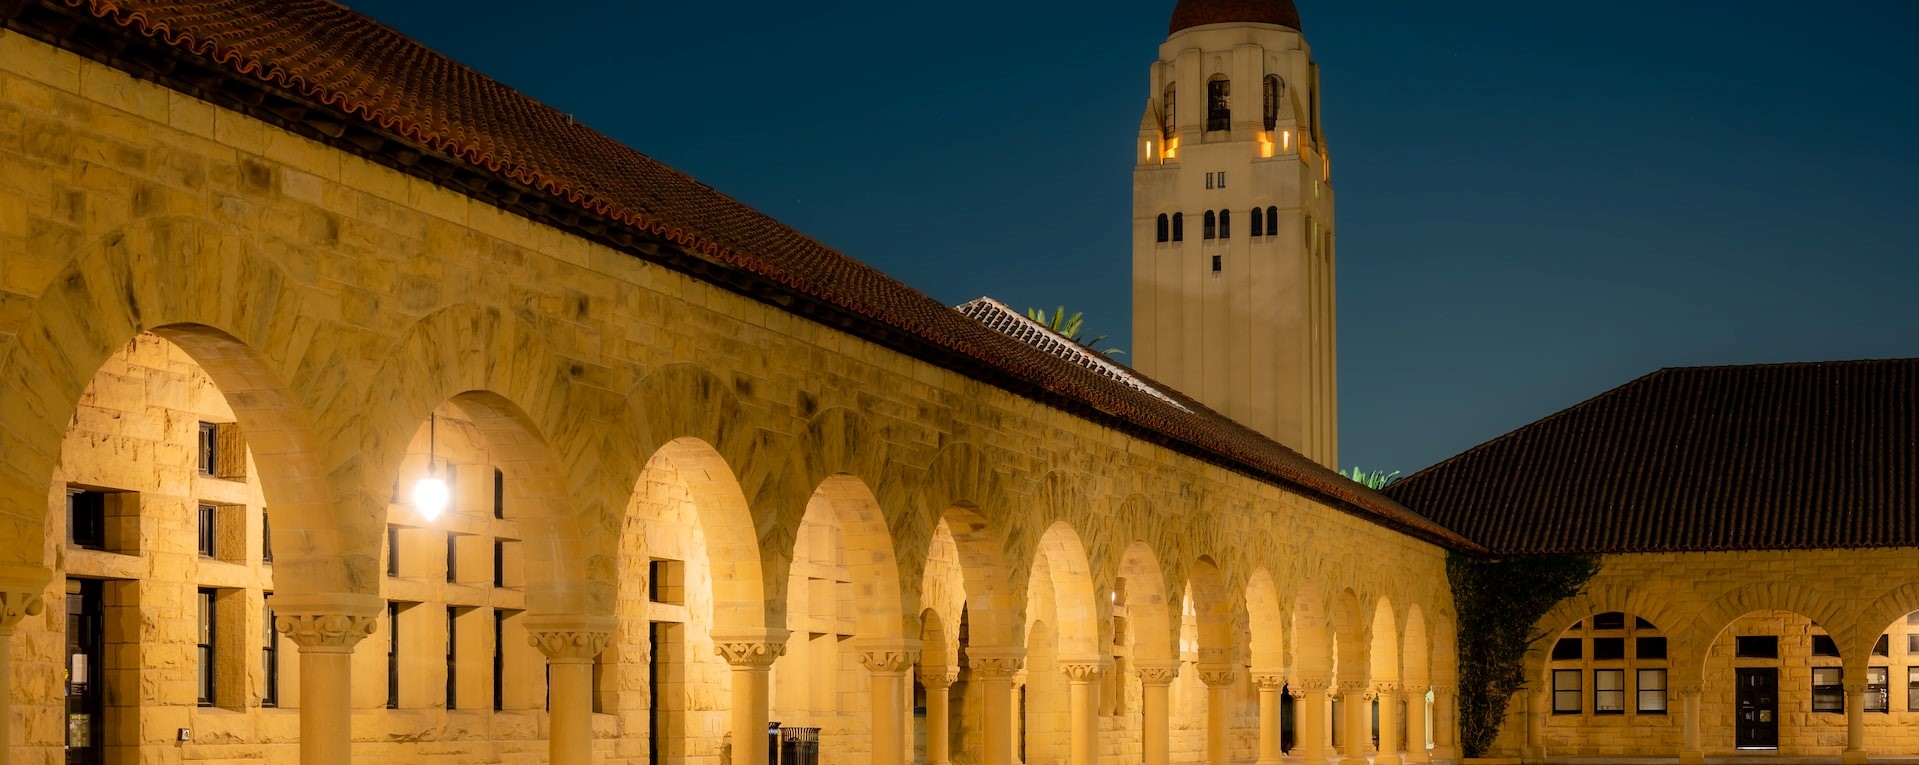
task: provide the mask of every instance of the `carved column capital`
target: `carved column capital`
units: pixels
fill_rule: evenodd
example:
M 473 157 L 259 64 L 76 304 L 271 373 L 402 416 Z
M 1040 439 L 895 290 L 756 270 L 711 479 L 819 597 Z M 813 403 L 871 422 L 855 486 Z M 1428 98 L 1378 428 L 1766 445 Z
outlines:
M 1267 672 L 1261 672 L 1255 671 L 1251 676 L 1252 683 L 1261 691 L 1279 691 L 1287 685 L 1287 679 L 1283 673 Z
M 958 670 L 944 667 L 927 667 L 921 666 L 918 675 L 920 683 L 930 691 L 943 691 L 951 687 L 958 679 Z
M 902 675 L 913 667 L 918 659 L 918 651 L 897 647 L 890 648 L 869 648 L 858 651 L 857 659 L 869 672 L 879 675 Z
M 611 631 L 576 629 L 527 630 L 528 645 L 538 649 L 553 663 L 579 663 L 590 662 L 610 645 L 613 636 Z
M 1179 667 L 1178 663 L 1141 663 L 1137 668 L 1137 673 L 1143 685 L 1152 686 L 1167 686 L 1177 677 Z
M 1448 698 L 1455 697 L 1459 691 L 1457 685 L 1441 684 L 1434 684 L 1429 689 L 1439 698 Z
M 1005 679 L 1010 681 L 1024 669 L 1025 655 L 1024 650 L 1019 648 L 979 648 L 968 652 L 969 667 L 975 675 L 983 679 Z
M 1431 687 L 1424 685 L 1412 685 L 1410 684 L 1405 686 L 1403 690 L 1408 697 L 1413 698 L 1418 698 L 1423 700 Z
M 789 631 L 782 629 L 762 628 L 734 633 L 715 633 L 711 635 L 716 654 L 724 658 L 731 667 L 737 670 L 765 670 L 784 654 Z
M 386 610 L 387 601 L 374 595 L 335 593 L 309 593 L 283 592 L 276 594 L 271 603 L 275 618 L 275 630 L 294 642 L 305 653 L 350 653 L 359 642 L 377 630 L 379 616 Z
M 1095 661 L 1073 661 L 1059 664 L 1061 671 L 1074 683 L 1085 683 L 1092 682 L 1098 679 L 1101 673 L 1101 665 Z
M 1398 682 L 1382 682 L 1374 685 L 1372 691 L 1377 695 L 1383 697 L 1398 693 L 1402 687 Z
M 1682 685 L 1674 689 L 1676 694 L 1683 699 L 1689 698 L 1696 699 L 1700 697 L 1703 693 L 1703 686 L 1700 684 L 1689 684 L 1687 685 Z
M 1849 696 L 1859 696 L 1865 694 L 1869 688 L 1863 680 L 1847 679 L 1842 682 L 1843 691 Z
M 1348 696 L 1363 696 L 1369 693 L 1372 687 L 1368 682 L 1362 681 L 1340 681 L 1336 685 L 1339 695 L 1343 697 Z
M 1201 664 L 1198 669 L 1198 675 L 1202 682 L 1210 687 L 1229 686 L 1236 681 L 1238 667 L 1229 665 L 1207 665 Z
M 18 590 L 0 590 L 0 637 L 10 636 L 17 625 L 27 617 L 40 615 L 45 609 L 44 597 L 39 589 L 31 590 L 20 589 Z
M 1326 678 L 1309 677 L 1294 679 L 1290 685 L 1303 694 L 1310 693 L 1326 693 L 1331 689 L 1332 685 L 1330 680 Z

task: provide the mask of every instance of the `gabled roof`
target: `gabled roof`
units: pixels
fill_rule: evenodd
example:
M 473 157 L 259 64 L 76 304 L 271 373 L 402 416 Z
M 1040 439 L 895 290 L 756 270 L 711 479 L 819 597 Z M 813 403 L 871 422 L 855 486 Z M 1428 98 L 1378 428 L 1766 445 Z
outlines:
M 776 306 L 903 353 L 1230 470 L 1283 486 L 1345 511 L 1438 544 L 1474 551 L 1470 541 L 1240 425 L 1178 407 L 997 333 L 850 257 L 845 256 L 686 176 L 361 14 L 324 0 L 0 0 L 0 25 L 588 239 Z
M 1192 409 L 1178 401 L 1167 391 L 1149 382 L 1139 373 L 1115 363 L 1104 355 L 1062 335 L 990 297 L 982 297 L 956 307 L 959 312 L 993 330 L 1055 357 L 1089 370 L 1186 411 Z
M 1657 552 L 1919 546 L 1919 359 L 1663 369 L 1460 454 L 1387 487 L 1386 494 L 1501 554 Z

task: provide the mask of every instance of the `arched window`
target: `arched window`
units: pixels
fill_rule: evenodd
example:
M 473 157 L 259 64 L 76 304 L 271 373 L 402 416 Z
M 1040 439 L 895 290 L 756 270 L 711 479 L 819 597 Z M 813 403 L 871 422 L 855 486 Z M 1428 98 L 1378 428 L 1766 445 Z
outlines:
M 1204 213 L 1203 224 L 1203 238 L 1206 240 L 1211 240 L 1216 238 L 1216 216 L 1214 212 L 1209 210 Z
M 1176 95 L 1176 84 L 1168 83 L 1164 90 L 1161 115 L 1162 139 L 1169 140 L 1175 136 L 1177 128 Z
M 1219 238 L 1223 239 L 1230 238 L 1230 210 L 1221 210 L 1219 213 Z
M 1265 210 L 1266 226 L 1268 235 L 1278 235 L 1278 218 L 1276 206 L 1270 206 Z
M 1284 84 L 1280 77 L 1268 74 L 1263 80 L 1263 110 L 1264 130 L 1271 131 L 1276 128 L 1280 110 L 1280 103 L 1284 93 Z
M 1183 213 L 1176 212 L 1172 216 L 1172 242 L 1183 242 Z
M 1169 241 L 1169 217 L 1165 214 L 1160 214 L 1157 219 L 1157 242 L 1161 243 L 1165 243 Z
M 1211 131 L 1229 130 L 1231 117 L 1230 80 L 1224 75 L 1215 75 L 1208 83 L 1208 113 L 1206 130 Z
M 1263 217 L 1259 208 L 1253 208 L 1250 217 L 1250 236 L 1255 237 L 1260 237 L 1264 235 L 1263 222 Z

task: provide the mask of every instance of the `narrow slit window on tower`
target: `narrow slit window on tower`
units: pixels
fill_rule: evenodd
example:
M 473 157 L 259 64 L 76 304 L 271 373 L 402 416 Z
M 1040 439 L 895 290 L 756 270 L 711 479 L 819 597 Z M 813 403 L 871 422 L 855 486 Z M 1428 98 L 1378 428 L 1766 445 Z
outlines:
M 1160 243 L 1165 243 L 1169 241 L 1170 231 L 1169 216 L 1165 214 L 1159 214 L 1157 221 L 1157 236 L 1156 241 Z
M 1264 235 L 1263 224 L 1263 217 L 1258 208 L 1253 208 L 1250 218 L 1250 236 L 1255 237 L 1260 237 Z
M 501 469 L 495 468 L 493 472 L 493 514 L 495 519 L 504 519 L 504 475 Z
M 1177 125 L 1176 102 L 1176 85 L 1169 83 L 1164 90 L 1162 109 L 1162 139 L 1170 141 L 1176 135 Z
M 1280 99 L 1283 94 L 1284 88 L 1282 81 L 1278 76 L 1269 74 L 1264 78 L 1263 87 L 1263 125 L 1265 130 L 1271 131 L 1276 128 L 1278 120 Z
M 387 608 L 388 640 L 386 662 L 386 696 L 385 707 L 389 709 L 398 709 L 400 704 L 400 654 L 399 649 L 400 639 L 399 620 L 402 609 L 401 604 L 395 601 L 388 601 Z
M 1268 206 L 1265 211 L 1267 235 L 1278 235 L 1278 214 L 1276 206 Z
M 277 707 L 279 698 L 279 675 L 278 671 L 279 637 L 274 625 L 275 618 L 271 603 L 272 592 L 263 593 L 263 612 L 264 630 L 262 646 L 262 670 L 264 679 L 261 698 L 261 707 Z
M 1220 240 L 1230 238 L 1230 210 L 1221 210 L 1219 213 L 1219 223 L 1218 227 Z
M 1223 189 L 1227 187 L 1227 174 L 1224 170 L 1217 173 L 1217 188 Z
M 216 699 L 216 669 L 218 660 L 215 650 L 217 637 L 216 616 L 216 589 L 200 588 L 197 595 L 197 628 L 198 687 L 197 700 L 199 706 L 214 706 Z
M 1215 75 L 1208 83 L 1207 103 L 1208 107 L 1207 131 L 1220 131 L 1229 130 L 1231 117 L 1230 80 L 1224 75 Z
M 1213 255 L 1211 261 L 1211 270 L 1216 276 L 1222 272 L 1222 256 L 1218 255 Z
M 1205 188 L 1208 190 L 1215 188 L 1215 174 L 1211 172 L 1205 173 Z
M 1204 213 L 1203 224 L 1203 239 L 1208 240 L 1216 239 L 1217 233 L 1217 220 L 1215 212 L 1209 210 Z
M 1183 242 L 1183 213 L 1176 212 L 1172 216 L 1172 242 Z

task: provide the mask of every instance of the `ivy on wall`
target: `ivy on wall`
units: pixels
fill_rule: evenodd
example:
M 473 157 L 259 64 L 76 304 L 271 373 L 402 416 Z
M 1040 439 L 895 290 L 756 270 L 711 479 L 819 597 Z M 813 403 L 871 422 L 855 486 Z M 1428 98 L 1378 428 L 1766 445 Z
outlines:
M 1497 735 L 1511 696 L 1525 684 L 1523 660 L 1528 647 L 1548 635 L 1534 633 L 1534 625 L 1559 602 L 1578 594 L 1601 567 L 1597 556 L 1547 556 L 1501 559 L 1472 557 L 1450 551 L 1446 564 L 1458 615 L 1459 723 L 1462 748 L 1466 757 L 1483 757 Z

